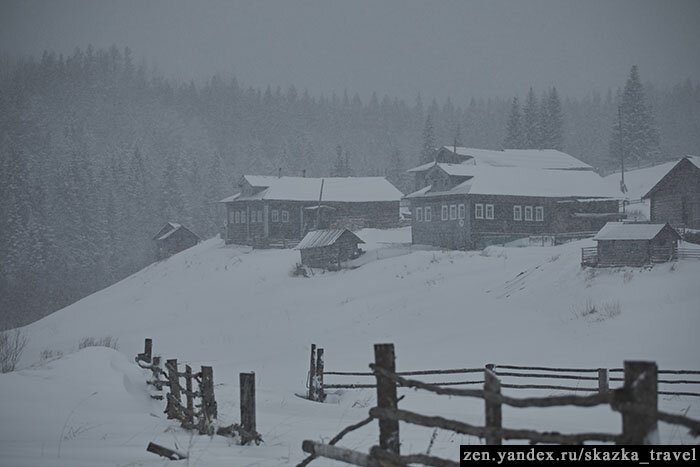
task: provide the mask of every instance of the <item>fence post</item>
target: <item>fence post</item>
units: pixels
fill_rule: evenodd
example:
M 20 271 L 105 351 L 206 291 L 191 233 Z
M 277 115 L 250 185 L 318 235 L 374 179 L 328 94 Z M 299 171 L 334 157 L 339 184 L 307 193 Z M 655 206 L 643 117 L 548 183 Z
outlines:
M 142 361 L 149 363 L 151 363 L 152 359 L 152 340 L 151 338 L 147 338 L 145 339 L 144 348 L 144 353 L 140 355 Z
M 192 383 L 192 370 L 190 366 L 186 364 L 185 369 L 187 411 L 185 419 L 190 426 L 194 424 L 194 401 Z
M 490 401 L 489 399 L 485 399 L 485 425 L 488 430 L 498 431 L 498 433 L 487 433 L 485 441 L 487 445 L 502 445 L 502 440 L 500 432 L 502 426 L 502 406 L 501 402 Z M 486 395 L 496 395 L 500 396 L 501 392 L 501 382 L 493 371 L 494 365 L 489 363 L 484 370 L 484 391 Z
M 624 383 L 623 392 L 625 396 L 625 402 L 648 409 L 644 412 L 634 411 L 625 411 L 623 405 L 622 416 L 622 436 L 619 444 L 645 445 L 652 444 L 658 444 L 657 417 L 658 403 L 657 380 L 658 370 L 655 362 L 637 361 L 624 361 Z
M 210 434 L 213 428 L 212 424 L 213 420 L 217 418 L 217 406 L 214 395 L 213 370 L 211 366 L 201 366 L 201 377 L 200 390 L 202 402 L 200 424 L 200 434 Z
M 598 368 L 598 393 L 607 393 L 609 390 L 609 380 L 608 369 L 604 368 Z
M 255 372 L 239 374 L 240 384 L 240 399 L 241 427 L 243 431 L 241 437 L 241 444 L 245 444 L 254 439 L 256 432 L 256 419 L 255 396 Z
M 395 420 L 389 420 L 379 419 L 379 444 L 382 449 L 389 451 L 398 455 L 400 443 L 399 438 L 399 423 Z M 397 409 L 397 395 L 396 382 L 384 376 L 377 374 L 377 407 L 381 409 Z M 375 365 L 391 373 L 395 373 L 395 356 L 393 344 L 374 344 L 375 361 Z
M 167 397 L 166 409 L 165 411 L 168 419 L 181 419 L 181 394 L 179 382 L 178 368 L 177 359 L 170 359 L 166 361 L 166 367 L 170 391 Z
M 158 400 L 163 400 L 162 389 L 163 385 L 160 379 L 160 372 L 162 371 L 160 368 L 160 357 L 152 357 L 151 372 L 152 370 L 152 379 L 151 383 L 155 388 L 155 390 L 160 393 L 152 394 L 151 395 L 152 398 Z
M 315 396 L 314 381 L 316 373 L 315 367 L 316 351 L 316 345 L 311 343 L 311 352 L 309 372 L 308 379 L 308 400 L 316 400 Z
M 323 402 L 325 399 L 325 395 L 323 387 L 324 358 L 324 348 L 318 348 L 317 351 L 316 374 L 316 397 L 318 401 Z

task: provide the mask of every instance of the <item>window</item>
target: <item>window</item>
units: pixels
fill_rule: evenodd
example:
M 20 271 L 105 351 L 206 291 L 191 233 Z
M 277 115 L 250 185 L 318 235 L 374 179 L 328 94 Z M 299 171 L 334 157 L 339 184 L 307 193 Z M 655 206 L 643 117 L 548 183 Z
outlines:
M 459 204 L 458 209 L 458 215 L 459 219 L 465 219 L 466 215 L 465 204 Z
M 443 221 L 447 221 L 448 219 L 448 206 L 446 205 L 442 205 L 441 216 L 441 217 Z
M 250 211 L 250 223 L 256 223 L 257 219 L 256 215 L 256 211 L 252 211 L 251 213 Z
M 431 207 L 428 206 L 424 208 L 424 218 L 425 222 L 430 222 L 432 219 L 432 211 Z
M 485 215 L 486 219 L 494 219 L 494 205 L 490 204 L 486 204 L 485 207 Z
M 279 220 L 279 211 L 277 210 L 272 210 L 271 213 L 271 221 L 274 222 L 278 222 Z
M 532 206 L 525 206 L 524 211 L 524 220 L 527 221 L 532 221 L 533 219 L 533 210 Z
M 521 221 L 522 219 L 522 207 L 518 205 L 514 205 L 516 206 L 513 206 L 513 219 L 516 221 Z
M 476 219 L 483 219 L 484 217 L 484 208 L 483 204 L 477 203 L 475 206 L 474 214 Z
M 455 205 L 450 205 L 449 210 L 450 220 L 453 220 L 457 219 L 457 206 Z
M 543 206 L 537 206 L 535 209 L 535 220 L 539 222 L 543 222 L 544 220 Z
M 289 221 L 289 212 L 285 210 L 282 210 L 281 213 L 281 219 L 283 223 L 288 223 Z
M 257 214 L 258 220 L 259 223 L 263 223 L 263 211 L 261 210 L 259 210 Z
M 423 210 L 421 207 L 417 207 L 419 208 L 416 208 L 416 221 L 418 222 L 422 222 L 423 220 Z
M 234 214 L 234 220 L 233 222 L 237 224 L 238 223 L 240 222 L 240 215 L 239 211 L 235 211 Z
M 240 211 L 240 215 L 241 223 L 245 223 L 244 224 L 247 222 L 246 211 Z

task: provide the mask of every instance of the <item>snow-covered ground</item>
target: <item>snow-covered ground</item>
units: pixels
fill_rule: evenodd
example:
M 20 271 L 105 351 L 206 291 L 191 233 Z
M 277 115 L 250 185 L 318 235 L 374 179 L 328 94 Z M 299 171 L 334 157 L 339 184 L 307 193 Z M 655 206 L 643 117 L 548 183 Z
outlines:
M 29 340 L 18 371 L 0 376 L 0 466 L 39 466 L 166 465 L 170 462 L 144 451 L 149 440 L 190 453 L 189 465 L 213 466 L 252 465 L 294 465 L 303 458 L 302 439 L 328 440 L 346 425 L 363 419 L 374 402 L 374 390 L 351 390 L 332 395 L 326 404 L 311 403 L 294 395 L 304 391 L 311 342 L 325 348 L 327 370 L 365 370 L 373 357 L 372 343 L 395 342 L 399 370 L 477 366 L 487 363 L 619 367 L 625 359 L 652 359 L 664 368 L 700 368 L 700 288 L 700 260 L 686 260 L 643 268 L 581 270 L 580 247 L 594 244 L 590 240 L 554 247 L 505 248 L 492 246 L 482 252 L 424 251 L 408 247 L 409 228 L 390 231 L 361 230 L 367 260 L 357 269 L 294 278 L 290 273 L 300 254 L 293 250 L 252 250 L 213 239 L 159 263 L 24 328 Z M 154 353 L 194 365 L 212 364 L 221 424 L 238 422 L 238 372 L 256 371 L 258 429 L 266 443 L 260 446 L 233 446 L 223 437 L 192 436 L 164 418 L 164 402 L 149 400 L 145 382 L 147 375 L 132 362 L 147 336 L 154 339 Z M 587 430 L 620 432 L 620 415 L 603 408 L 504 409 L 504 426 L 573 432 Z M 403 390 L 402 407 L 483 424 L 483 403 L 478 400 L 434 396 Z M 479 439 L 439 431 L 431 453 L 457 460 L 458 444 L 481 443 Z M 425 452 L 430 442 L 431 430 L 401 425 L 403 452 Z M 660 397 L 661 408 L 700 418 L 699 398 Z M 375 422 L 348 436 L 340 445 L 365 451 L 378 440 Z M 76 350 L 83 337 L 117 337 L 120 350 L 95 347 Z M 581 310 L 590 302 L 622 311 L 618 316 L 581 316 Z M 661 424 L 662 442 L 691 442 L 682 429 Z M 41 353 L 63 353 L 63 357 L 41 360 Z M 311 465 L 328 465 L 322 459 Z

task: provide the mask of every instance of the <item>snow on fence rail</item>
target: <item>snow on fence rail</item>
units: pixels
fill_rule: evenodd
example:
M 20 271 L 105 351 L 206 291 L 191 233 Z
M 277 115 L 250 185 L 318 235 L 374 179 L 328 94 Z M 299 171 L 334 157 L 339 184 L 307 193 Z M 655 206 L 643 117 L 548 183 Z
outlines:
M 492 371 L 501 379 L 507 379 L 501 384 L 501 388 L 514 389 L 535 389 L 580 392 L 607 392 L 610 388 L 610 383 L 624 383 L 624 377 L 609 375 L 623 372 L 623 368 L 564 368 L 537 366 L 523 366 L 499 364 L 487 364 L 480 368 L 438 369 L 396 372 L 401 376 L 475 375 L 468 379 L 450 380 L 444 376 L 442 381 L 432 381 L 428 383 L 440 387 L 484 384 L 484 374 L 487 369 Z M 325 371 L 324 350 L 312 343 L 311 350 L 311 360 L 307 385 L 307 399 L 323 402 L 329 389 L 359 389 L 376 388 L 376 383 L 355 381 L 342 383 L 328 382 L 326 376 L 344 377 L 375 377 L 374 372 L 346 371 Z M 700 377 L 693 379 L 684 378 L 680 379 L 678 375 L 700 375 L 700 370 L 658 370 L 659 375 L 676 375 L 657 380 L 664 390 L 658 391 L 658 395 L 685 396 L 700 397 Z M 585 386 L 558 384 L 561 380 L 580 382 L 592 382 Z M 524 384 L 513 382 L 520 379 Z
M 184 372 L 179 371 L 178 359 L 168 359 L 165 364 L 165 369 L 161 368 L 161 357 L 152 355 L 152 339 L 145 338 L 144 353 L 139 353 L 135 359 L 139 367 L 152 371 L 152 378 L 146 382 L 153 388 L 151 397 L 158 400 L 166 399 L 166 418 L 179 420 L 183 428 L 197 430 L 201 434 L 211 435 L 215 433 L 226 436 L 239 436 L 241 445 L 253 441 L 258 445 L 262 440 L 256 429 L 255 402 L 255 373 L 240 373 L 240 395 L 241 425 L 236 424 L 226 427 L 217 427 L 218 410 L 214 392 L 213 371 L 212 366 L 202 366 L 200 372 L 194 373 L 189 365 L 185 365 Z M 168 387 L 169 392 L 164 395 L 163 387 Z M 198 390 L 193 389 L 193 382 L 198 384 Z M 183 406 L 182 398 L 183 394 L 186 402 Z M 184 378 L 184 385 L 180 382 Z
M 619 444 L 648 444 L 657 442 L 657 421 L 688 427 L 692 436 L 700 437 L 700 421 L 684 416 L 658 411 L 657 376 L 659 372 L 654 362 L 625 361 L 624 368 L 610 370 L 624 373 L 624 386 L 584 396 L 573 395 L 519 398 L 501 395 L 501 380 L 489 365 L 484 371 L 483 389 L 450 388 L 405 378 L 395 370 L 394 344 L 374 344 L 375 363 L 369 365 L 376 380 L 377 406 L 370 409 L 368 418 L 344 429 L 327 444 L 306 440 L 302 443 L 303 451 L 311 454 L 296 467 L 304 467 L 316 458 L 324 457 L 359 466 L 402 465 L 417 463 L 434 466 L 459 466 L 458 462 L 422 454 L 400 455 L 399 421 L 430 428 L 439 428 L 484 439 L 488 445 L 500 445 L 504 439 L 527 440 L 531 443 L 580 444 L 587 441 L 612 442 Z M 505 428 L 502 424 L 502 405 L 524 408 L 569 406 L 588 407 L 607 405 L 622 415 L 622 434 L 592 432 L 568 434 L 556 432 L 540 432 L 535 430 Z M 483 398 L 485 406 L 485 426 L 480 426 L 436 416 L 428 416 L 398 408 L 397 387 L 409 387 L 427 391 L 437 395 Z M 379 444 L 370 448 L 369 454 L 336 446 L 343 436 L 368 424 L 375 419 L 379 421 Z M 508 366 L 508 370 L 535 368 L 539 371 L 547 371 L 545 367 L 520 367 Z M 558 371 L 575 372 L 580 370 L 559 368 Z M 666 370 L 676 374 L 683 370 Z M 599 370 L 586 368 L 587 373 Z

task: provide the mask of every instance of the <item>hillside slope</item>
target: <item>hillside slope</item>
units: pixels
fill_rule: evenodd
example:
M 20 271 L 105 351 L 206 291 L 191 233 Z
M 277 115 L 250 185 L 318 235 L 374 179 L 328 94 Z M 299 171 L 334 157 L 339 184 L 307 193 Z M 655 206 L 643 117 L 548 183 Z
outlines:
M 290 275 L 300 253 L 290 250 L 254 250 L 226 245 L 213 239 L 155 265 L 24 328 L 30 340 L 21 363 L 22 371 L 0 376 L 0 392 L 11 396 L 0 399 L 0 419 L 9 420 L 34 409 L 35 400 L 43 399 L 52 409 L 31 414 L 33 429 L 17 429 L 4 422 L 0 428 L 0 451 L 12 454 L 0 459 L 2 465 L 114 465 L 119 463 L 162 464 L 144 448 L 151 439 L 192 451 L 199 465 L 231 465 L 230 455 L 255 465 L 295 464 L 302 458 L 301 439 L 327 439 L 348 424 L 365 417 L 374 397 L 372 390 L 350 391 L 331 396 L 329 404 L 315 404 L 293 396 L 304 391 L 310 343 L 325 347 L 327 369 L 364 371 L 372 358 L 372 343 L 395 342 L 399 369 L 478 367 L 487 363 L 619 367 L 624 359 L 653 359 L 666 368 L 700 368 L 699 260 L 650 267 L 586 271 L 579 267 L 580 247 L 593 243 L 584 241 L 556 247 L 508 248 L 490 247 L 483 252 L 412 251 L 409 247 L 381 242 L 406 242 L 411 231 L 401 229 L 394 231 L 361 231 L 369 249 L 361 268 L 301 278 Z M 142 347 L 144 337 L 153 337 L 155 353 L 195 365 L 212 364 L 222 422 L 238 422 L 237 372 L 254 370 L 257 376 L 259 430 L 266 442 L 262 447 L 229 447 L 225 439 L 192 438 L 162 418 L 162 403 L 150 401 L 137 379 L 141 372 L 130 363 Z M 504 421 L 511 426 L 576 431 L 587 429 L 619 431 L 619 416 L 601 408 L 581 410 L 504 411 Z M 458 415 L 474 423 L 482 421 L 484 407 L 476 401 L 436 401 L 410 390 L 403 404 L 445 415 Z M 475 438 L 439 435 L 432 452 L 454 458 L 459 443 L 480 442 Z M 120 353 L 92 347 L 71 355 L 83 337 L 118 337 Z M 407 429 L 401 435 L 407 451 L 426 450 L 431 431 Z M 375 425 L 349 437 L 345 445 L 365 450 L 377 440 Z M 690 413 L 699 418 L 697 399 L 665 398 L 664 408 L 676 411 L 690 407 Z M 89 430 L 78 431 L 70 440 L 60 435 L 60 426 L 72 425 L 77 412 Z M 686 441 L 682 430 L 661 427 L 664 441 Z M 40 362 L 40 353 L 48 350 L 66 355 L 56 361 Z M 592 303 L 600 312 L 584 317 L 583 310 Z M 49 380 L 51 387 L 24 390 Z M 58 440 L 62 440 L 62 457 L 56 456 Z M 105 422 L 115 416 L 122 424 Z M 78 379 L 84 372 L 95 377 Z

